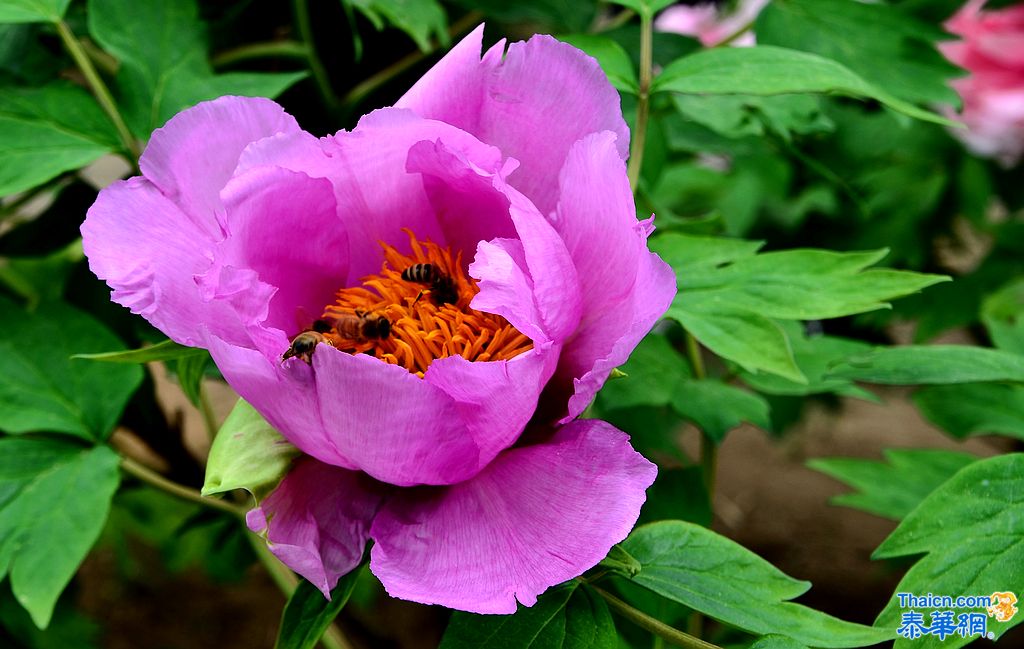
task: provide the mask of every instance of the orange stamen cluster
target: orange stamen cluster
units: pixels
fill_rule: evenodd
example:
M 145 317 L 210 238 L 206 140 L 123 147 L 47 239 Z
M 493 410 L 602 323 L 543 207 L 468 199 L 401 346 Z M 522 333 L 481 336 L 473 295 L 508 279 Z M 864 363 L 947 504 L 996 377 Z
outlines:
M 339 289 L 335 304 L 325 307 L 322 318 L 329 322 L 366 314 L 380 314 L 392 322 L 390 336 L 383 340 L 355 340 L 341 337 L 337 330 L 324 334 L 326 341 L 341 350 L 352 353 L 369 353 L 389 363 L 400 365 L 421 377 L 433 360 L 457 355 L 471 361 L 494 361 L 510 359 L 532 348 L 533 342 L 499 315 L 476 311 L 468 305 L 479 290 L 475 281 L 467 276 L 462 267 L 461 254 L 454 260 L 451 251 L 431 242 L 420 243 L 407 229 L 412 253 L 406 256 L 383 242 L 384 262 L 380 273 L 363 278 L 363 286 Z M 429 285 L 403 280 L 402 271 L 414 265 L 428 263 L 453 280 L 458 299 L 453 303 L 437 305 Z

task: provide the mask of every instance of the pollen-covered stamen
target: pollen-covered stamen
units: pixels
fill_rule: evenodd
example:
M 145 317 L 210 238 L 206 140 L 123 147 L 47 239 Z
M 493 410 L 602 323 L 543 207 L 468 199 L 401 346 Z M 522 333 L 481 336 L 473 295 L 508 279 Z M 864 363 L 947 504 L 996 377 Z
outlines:
M 326 341 L 341 350 L 353 353 L 368 352 L 389 363 L 401 365 L 421 377 L 434 359 L 459 355 L 471 361 L 493 361 L 510 359 L 532 348 L 533 342 L 500 316 L 474 310 L 468 305 L 479 290 L 474 280 L 462 270 L 461 255 L 454 258 L 450 250 L 429 242 L 420 242 L 406 229 L 410 239 L 411 255 L 405 255 L 383 242 L 384 261 L 381 273 L 363 278 L 363 286 L 340 289 L 335 304 L 325 307 L 322 318 L 330 323 L 344 321 L 351 324 L 324 334 Z M 365 322 L 383 316 L 390 321 L 390 330 L 386 336 L 379 335 L 379 327 L 364 328 L 361 335 L 352 318 L 359 318 Z M 421 282 L 402 279 L 402 273 L 416 264 L 431 264 L 431 269 L 420 268 L 406 275 Z

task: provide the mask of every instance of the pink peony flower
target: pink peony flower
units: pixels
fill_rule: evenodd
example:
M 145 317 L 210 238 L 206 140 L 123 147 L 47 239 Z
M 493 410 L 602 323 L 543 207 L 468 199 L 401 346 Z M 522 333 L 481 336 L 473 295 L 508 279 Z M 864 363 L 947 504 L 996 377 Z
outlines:
M 394 597 L 484 613 L 512 613 L 517 601 L 531 606 L 542 591 L 595 565 L 633 526 L 657 469 L 630 447 L 627 435 L 598 420 L 575 420 L 607 378 L 667 308 L 676 291 L 673 271 L 646 247 L 652 221 L 638 222 L 624 164 L 629 138 L 616 95 L 596 61 L 547 35 L 481 52 L 482 26 L 461 42 L 396 104 L 363 117 L 354 130 L 317 139 L 272 101 L 227 96 L 183 111 L 155 132 L 140 162 L 142 175 L 103 189 L 81 229 L 91 269 L 114 289 L 111 296 L 182 344 L 207 347 L 228 383 L 305 455 L 248 519 L 251 529 L 264 532 L 274 554 L 326 593 L 359 562 L 366 542 L 373 539 L 370 568 Z M 311 352 L 291 340 L 310 329 Z
M 690 5 L 678 4 L 668 8 L 659 15 L 655 23 L 655 28 L 660 31 L 676 33 L 696 38 L 706 47 L 716 46 L 746 27 L 753 22 L 770 0 L 740 0 L 734 12 L 724 12 L 715 4 L 711 2 Z M 747 30 L 730 44 L 737 46 L 752 46 L 756 43 L 753 31 Z
M 980 156 L 995 158 L 1008 167 L 1019 161 L 1024 153 L 1024 3 L 1000 10 L 982 11 L 986 0 L 970 0 L 944 25 L 949 32 L 959 36 L 964 40 L 941 43 L 940 49 L 950 61 L 964 68 L 970 73 L 967 77 L 955 80 L 951 83 L 963 99 L 961 117 L 968 128 L 953 131 L 970 150 Z

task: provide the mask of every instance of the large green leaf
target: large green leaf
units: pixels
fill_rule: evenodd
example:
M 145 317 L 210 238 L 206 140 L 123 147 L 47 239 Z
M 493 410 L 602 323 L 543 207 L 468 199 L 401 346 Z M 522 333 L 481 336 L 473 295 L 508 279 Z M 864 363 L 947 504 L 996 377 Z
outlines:
M 48 255 L 39 257 L 0 257 L 0 282 L 25 299 L 30 309 L 35 309 L 41 301 L 58 300 L 63 294 L 67 280 L 75 266 L 84 259 L 81 239 L 77 239 L 66 246 Z
M 759 44 L 780 46 L 811 53 L 839 62 L 876 86 L 908 101 L 957 105 L 959 98 L 949 85 L 949 78 L 962 73 L 934 48 L 934 41 L 950 37 L 935 26 L 920 22 L 888 4 L 880 3 L 869 4 L 852 0 L 774 0 L 759 16 L 755 27 Z
M 43 183 L 63 172 L 80 168 L 118 147 L 116 134 L 94 99 L 81 88 L 65 82 L 56 81 L 38 88 L 24 88 L 8 86 L 0 88 L 0 196 L 26 190 Z
M 618 648 L 618 639 L 611 616 L 603 600 L 586 587 L 579 587 L 578 582 L 570 582 L 554 588 L 542 595 L 534 606 L 527 608 L 521 607 L 514 615 L 478 615 L 455 611 L 440 645 L 441 649 L 613 649 Z
M 1013 591 L 1019 595 L 1024 585 L 1024 489 L 1024 454 L 1017 453 L 981 460 L 968 465 L 935 490 L 907 515 L 897 528 L 875 551 L 874 558 L 889 558 L 923 554 L 898 584 L 895 593 L 929 594 L 956 596 L 987 596 L 997 592 Z M 941 640 L 932 634 L 913 640 L 897 639 L 896 649 L 957 649 L 973 639 L 954 635 Z M 895 596 L 875 621 L 876 626 L 895 630 L 900 624 L 903 610 Z M 997 638 L 1024 619 L 1019 613 L 1007 622 L 1000 622 L 988 618 L 988 630 Z M 984 609 L 951 609 L 960 612 L 985 613 Z M 934 608 L 921 611 L 927 616 Z
M 236 489 L 245 489 L 256 496 L 260 496 L 278 483 L 299 451 L 285 440 L 250 404 L 240 399 L 219 430 L 211 448 L 207 464 L 205 481 L 201 495 L 208 496 Z
M 664 521 L 638 527 L 622 544 L 623 549 L 640 562 L 643 567 L 631 580 L 663 596 L 692 608 L 720 621 L 758 635 L 781 634 L 812 647 L 860 647 L 874 644 L 894 637 L 894 630 L 871 628 L 841 620 L 802 605 L 786 601 L 801 595 L 809 588 L 809 583 L 793 579 L 742 546 L 703 527 L 681 521 Z
M 995 347 L 1024 356 L 1024 278 L 1019 278 L 1003 286 L 999 290 L 985 298 L 981 307 L 981 318 L 990 336 Z
M 958 471 L 979 458 L 972 454 L 934 449 L 887 449 L 883 451 L 886 462 L 851 458 L 823 458 L 809 460 L 808 465 L 858 490 L 857 492 L 835 496 L 832 500 L 833 504 L 843 505 L 899 521 L 918 505 L 924 498 Z
M 122 346 L 119 340 L 102 325 L 87 315 L 63 303 L 43 304 L 34 314 L 25 311 L 0 297 L 0 429 L 10 433 L 41 431 L 62 432 L 93 440 L 105 438 L 113 429 L 128 400 L 142 381 L 143 370 L 136 366 L 93 363 L 70 359 L 74 353 L 116 349 Z
M 0 439 L 0 577 L 9 574 L 12 588 L 18 602 L 28 610 L 37 626 L 44 629 L 49 623 L 56 601 L 103 528 L 112 497 L 119 483 L 118 456 L 105 446 L 87 449 L 56 440 L 8 437 Z
M 668 312 L 709 349 L 751 372 L 764 370 L 798 383 L 807 383 L 807 379 L 796 364 L 788 336 L 772 318 L 787 320 L 832 318 L 887 307 L 887 300 L 911 293 L 946 279 L 940 276 L 883 269 L 866 269 L 885 255 L 885 251 L 846 253 L 808 249 L 757 254 L 759 243 L 671 233 L 652 239 L 651 246 L 676 270 L 679 292 Z
M 274 97 L 302 77 L 306 73 L 238 73 L 214 74 L 207 58 L 205 32 L 194 0 L 153 0 L 141 3 L 130 0 L 88 0 L 89 32 L 102 46 L 121 61 L 117 80 L 126 119 L 135 134 L 143 138 L 179 111 L 201 101 L 229 94 Z
M 607 382 L 600 392 L 602 406 L 609 409 L 642 406 L 662 406 L 670 403 L 680 383 L 690 377 L 686 360 L 671 344 L 665 336 L 651 333 L 641 341 L 621 369 L 626 375 Z
M 693 94 L 712 94 L 773 95 L 795 93 L 829 93 L 876 100 L 897 111 L 918 119 L 949 125 L 953 122 L 916 106 L 869 82 L 848 68 L 833 60 L 797 50 L 764 45 L 747 48 L 718 48 L 705 50 L 680 58 L 669 65 L 654 79 L 653 91 Z
M 447 29 L 447 21 L 444 9 L 436 0 L 342 0 L 343 3 L 355 8 L 368 18 L 379 31 L 387 22 L 409 35 L 423 52 L 431 51 L 431 38 L 435 36 L 442 46 L 447 47 L 450 41 Z
M 693 422 L 713 439 L 719 443 L 723 440 L 727 432 L 745 422 L 753 424 L 764 429 L 771 429 L 768 403 L 760 396 L 714 379 L 685 380 L 678 386 L 672 401 L 673 409 L 683 417 Z
M 331 593 L 330 601 L 314 586 L 305 580 L 301 581 L 289 599 L 283 612 L 275 649 L 313 649 L 348 601 L 361 570 L 357 567 L 341 578 Z
M 947 345 L 907 346 L 878 348 L 866 354 L 852 357 L 833 368 L 830 374 L 834 376 L 875 383 L 902 385 L 972 383 L 990 381 L 1024 382 L 1024 356 L 982 347 Z
M 914 402 L 925 418 L 935 425 L 958 438 L 981 434 L 1002 434 L 1024 440 L 1024 386 L 995 383 L 929 386 L 918 391 L 913 395 Z
M 51 22 L 56 22 L 62 19 L 71 0 L 5 0 L 0 6 L 0 23 Z
M 761 96 L 755 95 L 698 95 L 677 93 L 673 98 L 674 107 L 688 119 L 729 138 L 740 138 L 748 136 L 762 136 L 768 133 L 775 133 L 785 140 L 790 140 L 793 134 L 821 133 L 832 129 L 832 122 L 821 112 L 821 97 L 804 94 L 796 94 Z

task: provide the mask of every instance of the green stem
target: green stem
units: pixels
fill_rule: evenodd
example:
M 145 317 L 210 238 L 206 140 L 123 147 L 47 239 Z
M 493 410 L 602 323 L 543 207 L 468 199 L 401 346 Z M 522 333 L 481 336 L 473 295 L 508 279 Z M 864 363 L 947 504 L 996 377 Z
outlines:
M 695 337 L 687 331 L 686 336 L 686 346 L 687 356 L 691 366 L 694 376 L 698 380 L 703 380 L 706 376 L 706 372 L 699 345 Z
M 591 585 L 590 587 L 608 602 L 609 606 L 624 617 L 640 627 L 676 646 L 692 649 L 722 649 L 716 645 L 712 644 L 667 625 L 660 621 L 633 607 L 599 587 Z
M 265 541 L 260 537 L 247 531 L 245 535 L 257 558 L 286 599 L 290 598 L 300 583 L 299 577 L 271 553 Z M 352 646 L 336 626 L 331 623 L 320 640 L 320 644 L 326 649 L 352 649 Z
M 198 393 L 200 404 L 200 410 L 203 417 L 209 440 L 213 441 L 219 429 L 216 417 L 212 407 L 206 387 L 200 382 Z
M 352 107 L 394 78 L 405 72 L 435 53 L 440 48 L 440 44 L 436 40 L 431 42 L 432 46 L 428 51 L 417 50 L 412 52 L 367 78 L 352 88 L 342 99 L 342 104 L 347 107 Z M 473 10 L 451 25 L 449 29 L 449 36 L 454 39 L 467 32 L 483 19 L 483 14 Z
M 717 443 L 703 431 L 701 431 L 700 450 L 700 460 L 704 482 L 710 499 L 713 494 L 717 462 Z M 695 378 L 700 381 L 706 378 L 706 370 L 698 341 L 691 333 L 686 332 L 686 348 L 687 356 Z
M 287 58 L 309 60 L 309 48 L 304 43 L 287 40 L 285 41 L 275 41 L 249 44 L 221 52 L 211 59 L 211 64 L 216 68 L 220 68 L 246 61 L 265 58 Z
M 628 23 L 637 13 L 631 9 L 624 9 L 612 18 L 594 25 L 590 31 L 595 34 L 610 31 L 618 28 Z
M 331 86 L 329 78 L 325 68 L 316 51 L 313 36 L 313 32 L 309 14 L 308 4 L 306 0 L 293 0 L 293 7 L 296 25 L 303 43 L 307 51 L 307 58 L 309 67 L 320 92 L 330 111 L 336 110 L 339 104 L 338 99 Z
M 638 191 L 638 186 L 646 138 L 647 125 L 649 114 L 649 96 L 652 78 L 653 36 L 653 17 L 649 14 L 641 16 L 640 60 L 638 98 L 636 120 L 633 131 L 627 174 L 634 194 Z
M 721 41 L 715 44 L 714 47 L 719 47 L 728 46 L 744 34 L 752 29 L 756 21 L 756 17 L 745 24 Z
M 132 163 L 137 168 L 140 151 L 137 140 L 133 137 L 122 117 L 110 93 L 89 57 L 78 40 L 64 21 L 57 21 L 55 25 L 64 45 L 82 72 L 101 107 L 113 124 Z
M 129 457 L 122 457 L 121 466 L 125 472 L 150 485 L 177 497 L 188 501 L 228 513 L 236 517 L 244 519 L 247 510 L 223 500 L 203 497 L 199 491 L 172 481 L 148 467 Z

